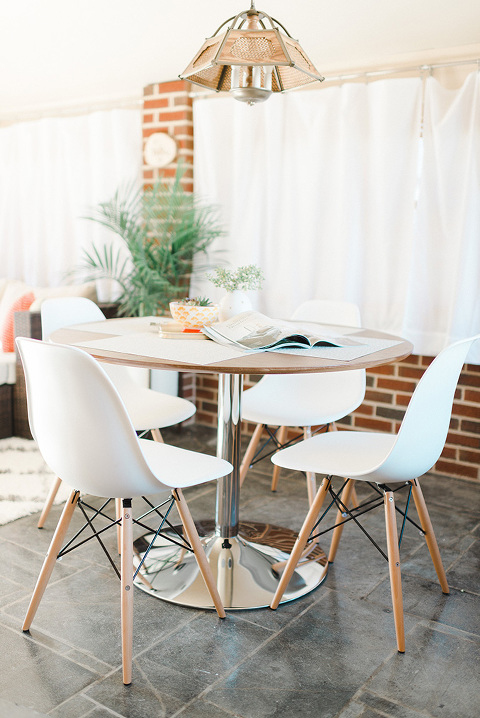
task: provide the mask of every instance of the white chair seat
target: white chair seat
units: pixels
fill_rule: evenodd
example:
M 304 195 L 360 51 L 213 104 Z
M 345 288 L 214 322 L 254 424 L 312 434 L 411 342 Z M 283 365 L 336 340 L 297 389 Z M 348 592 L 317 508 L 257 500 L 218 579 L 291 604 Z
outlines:
M 348 477 L 366 481 L 379 480 L 378 476 L 372 479 L 372 472 L 384 462 L 396 442 L 396 435 L 376 433 L 349 431 L 338 431 L 313 437 L 281 451 L 272 457 L 272 462 L 284 468 L 306 472 L 321 473 L 325 475 Z
M 184 488 L 205 483 L 221 477 L 230 472 L 232 468 L 229 463 L 214 456 L 183 449 L 170 445 L 143 439 L 139 439 L 139 441 L 143 456 L 156 479 L 169 487 Z
M 162 429 L 182 422 L 191 417 L 196 411 L 195 405 L 186 399 L 157 392 L 151 389 L 134 385 L 128 388 L 122 387 L 121 395 L 134 427 L 138 431 L 143 431 L 153 428 Z

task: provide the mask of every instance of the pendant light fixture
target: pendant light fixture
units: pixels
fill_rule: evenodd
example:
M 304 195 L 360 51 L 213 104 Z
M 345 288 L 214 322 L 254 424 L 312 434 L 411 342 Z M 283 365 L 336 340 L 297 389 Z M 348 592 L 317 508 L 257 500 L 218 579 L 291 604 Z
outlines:
M 256 10 L 253 0 L 250 9 L 242 12 L 224 22 L 212 36 L 206 40 L 192 61 L 180 77 L 193 83 L 220 92 L 230 92 L 234 98 L 252 105 L 267 100 L 273 92 L 282 92 L 325 79 L 318 72 L 298 42 L 292 38 L 284 26 L 264 12 Z M 222 34 L 218 33 L 228 24 L 228 28 Z

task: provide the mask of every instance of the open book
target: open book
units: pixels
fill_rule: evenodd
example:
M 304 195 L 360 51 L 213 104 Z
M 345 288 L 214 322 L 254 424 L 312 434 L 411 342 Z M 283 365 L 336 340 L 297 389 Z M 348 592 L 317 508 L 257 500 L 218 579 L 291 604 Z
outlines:
M 247 350 L 270 350 L 282 348 L 303 348 L 328 346 L 345 347 L 361 346 L 362 342 L 357 341 L 347 336 L 329 333 L 328 326 L 322 326 L 312 322 L 291 321 L 272 319 L 260 313 L 253 311 L 248 311 L 237 315 L 228 320 L 203 327 L 202 331 L 208 337 L 221 344 Z

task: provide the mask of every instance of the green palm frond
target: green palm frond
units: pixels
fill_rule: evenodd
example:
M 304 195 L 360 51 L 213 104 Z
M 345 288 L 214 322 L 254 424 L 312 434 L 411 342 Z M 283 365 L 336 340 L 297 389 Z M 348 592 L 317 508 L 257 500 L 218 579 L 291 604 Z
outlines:
M 116 279 L 124 289 L 120 299 L 121 313 L 131 315 L 154 315 L 167 308 L 169 301 L 185 296 L 188 292 L 193 270 L 193 259 L 199 253 L 206 253 L 212 242 L 225 233 L 220 226 L 216 208 L 201 204 L 195 196 L 183 190 L 181 181 L 184 171 L 180 165 L 171 184 L 159 182 L 143 191 L 134 183 L 122 190 L 117 190 L 111 200 L 98 205 L 87 219 L 100 223 L 122 239 L 122 247 L 104 246 L 100 248 L 94 246 L 84 253 L 84 266 L 98 277 L 107 276 Z

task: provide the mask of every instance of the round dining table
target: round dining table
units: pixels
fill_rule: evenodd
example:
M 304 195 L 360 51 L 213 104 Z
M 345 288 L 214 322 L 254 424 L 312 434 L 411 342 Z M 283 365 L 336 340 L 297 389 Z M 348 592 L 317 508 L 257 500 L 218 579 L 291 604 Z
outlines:
M 196 521 L 199 532 L 223 602 L 226 609 L 247 609 L 267 607 L 275 593 L 282 570 L 296 539 L 296 533 L 289 529 L 272 524 L 239 520 L 240 484 L 241 405 L 244 375 L 292 374 L 347 371 L 370 368 L 401 360 L 412 352 L 413 344 L 399 337 L 363 328 L 342 328 L 349 336 L 359 341 L 382 340 L 387 347 L 348 361 L 272 351 L 249 353 L 224 359 L 224 348 L 209 340 L 210 364 L 199 361 L 196 349 L 201 342 L 190 341 L 191 351 L 180 360 L 172 357 L 171 349 L 178 340 L 187 346 L 186 339 L 157 339 L 159 327 L 165 329 L 165 320 L 159 324 L 150 318 L 120 318 L 88 325 L 76 325 L 56 330 L 49 341 L 80 347 L 101 362 L 159 370 L 216 374 L 219 380 L 218 403 L 217 456 L 228 460 L 234 467 L 233 472 L 217 481 L 215 519 L 209 517 Z M 176 543 L 172 543 L 162 534 L 156 537 L 147 533 L 135 541 L 136 560 L 140 562 L 153 537 L 154 542 L 135 581 L 137 587 L 158 598 L 175 603 L 202 608 L 214 608 L 193 557 Z M 324 551 L 317 545 L 307 561 L 298 565 L 281 603 L 295 599 L 312 591 L 326 578 L 328 563 Z M 148 341 L 144 345 L 141 339 L 146 332 Z M 215 362 L 215 351 L 220 358 Z

